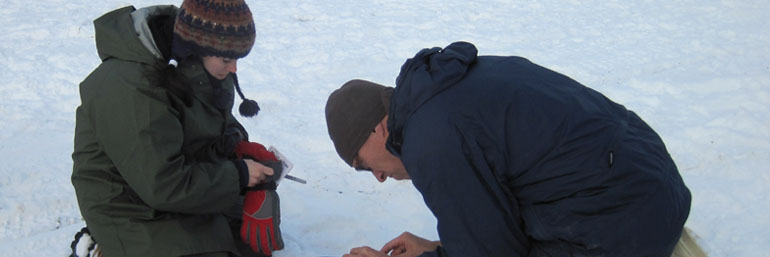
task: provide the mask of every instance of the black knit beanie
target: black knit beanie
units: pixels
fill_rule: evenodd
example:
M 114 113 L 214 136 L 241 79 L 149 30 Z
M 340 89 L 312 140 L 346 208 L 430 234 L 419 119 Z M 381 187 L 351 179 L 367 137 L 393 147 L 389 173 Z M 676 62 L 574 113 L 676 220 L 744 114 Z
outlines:
M 353 166 L 353 160 L 362 146 L 378 123 L 384 118 L 390 107 L 390 99 L 394 89 L 386 86 L 363 80 L 351 80 L 338 89 L 331 93 L 327 101 L 325 112 L 328 132 L 338 154 L 348 165 Z

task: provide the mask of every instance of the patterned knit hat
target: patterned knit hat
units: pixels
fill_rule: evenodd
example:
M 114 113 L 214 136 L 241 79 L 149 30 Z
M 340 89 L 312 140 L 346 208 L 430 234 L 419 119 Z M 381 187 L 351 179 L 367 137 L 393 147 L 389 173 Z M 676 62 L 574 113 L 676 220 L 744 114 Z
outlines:
M 244 57 L 249 53 L 255 41 L 255 27 L 251 12 L 244 0 L 184 0 L 176 19 L 173 32 L 174 36 L 172 50 L 173 58 L 184 59 L 190 55 L 205 56 L 215 56 L 236 59 Z

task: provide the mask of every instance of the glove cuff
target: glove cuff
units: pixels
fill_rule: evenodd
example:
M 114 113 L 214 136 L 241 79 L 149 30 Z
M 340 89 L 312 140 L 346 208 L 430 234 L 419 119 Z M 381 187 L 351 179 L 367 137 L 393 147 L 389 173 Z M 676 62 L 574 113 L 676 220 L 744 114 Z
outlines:
M 250 191 L 269 190 L 273 190 L 273 191 L 277 189 L 277 184 L 273 181 L 269 181 L 271 182 L 260 183 L 253 187 L 249 187 L 244 190 L 246 191 Z

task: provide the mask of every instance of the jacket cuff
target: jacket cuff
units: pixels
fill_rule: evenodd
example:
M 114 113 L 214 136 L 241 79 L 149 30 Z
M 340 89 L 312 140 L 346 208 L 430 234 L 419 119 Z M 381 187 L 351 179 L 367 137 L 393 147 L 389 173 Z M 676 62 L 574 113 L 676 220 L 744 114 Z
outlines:
M 231 161 L 235 164 L 238 172 L 240 189 L 241 194 L 242 194 L 246 191 L 245 190 L 248 185 L 249 176 L 248 172 L 248 168 L 245 162 L 241 159 Z
M 429 252 L 424 252 L 418 257 L 448 257 L 448 255 L 445 250 L 440 244 L 439 246 L 437 246 L 436 250 Z

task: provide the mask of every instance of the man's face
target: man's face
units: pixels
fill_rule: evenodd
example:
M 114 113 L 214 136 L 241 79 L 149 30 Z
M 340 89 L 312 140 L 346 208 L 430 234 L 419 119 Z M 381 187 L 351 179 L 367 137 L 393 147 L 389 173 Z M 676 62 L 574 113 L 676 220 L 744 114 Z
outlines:
M 385 145 L 387 138 L 387 134 L 382 131 L 384 127 L 378 125 L 375 130 L 369 137 L 359 150 L 357 155 L 353 161 L 353 167 L 360 171 L 371 171 L 377 180 L 382 183 L 389 177 L 398 180 L 408 179 L 410 178 L 403 165 L 400 159 L 393 155 L 386 149 Z

